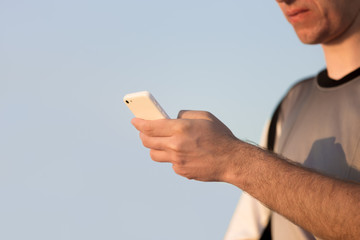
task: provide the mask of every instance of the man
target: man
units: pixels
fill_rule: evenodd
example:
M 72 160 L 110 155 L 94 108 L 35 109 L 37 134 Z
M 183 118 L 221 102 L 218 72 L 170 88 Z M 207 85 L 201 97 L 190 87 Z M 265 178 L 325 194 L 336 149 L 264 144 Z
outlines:
M 149 121 L 133 118 L 132 123 L 139 130 L 142 143 L 150 149 L 151 158 L 158 162 L 171 162 L 176 173 L 188 178 L 203 181 L 222 181 L 235 185 L 260 201 L 274 212 L 272 215 L 273 239 L 314 239 L 314 236 L 323 239 L 357 239 L 360 235 L 360 88 L 360 15 L 360 0 L 276 0 L 287 19 L 292 25 L 301 41 L 308 44 L 321 44 L 325 55 L 327 69 L 318 76 L 296 84 L 283 100 L 279 107 L 274 151 L 278 154 L 271 152 L 238 140 L 227 127 L 214 116 L 207 112 L 181 111 L 177 119 Z M 291 228 L 292 223 L 306 230 L 306 234 L 299 236 L 291 235 L 292 231 L 280 232 L 280 228 Z

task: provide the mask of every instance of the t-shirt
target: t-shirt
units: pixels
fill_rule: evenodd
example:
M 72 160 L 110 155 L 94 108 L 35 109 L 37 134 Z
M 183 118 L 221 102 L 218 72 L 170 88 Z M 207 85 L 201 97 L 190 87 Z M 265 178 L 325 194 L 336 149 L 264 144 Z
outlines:
M 325 69 L 315 77 L 311 77 L 296 84 L 291 88 L 281 102 L 272 119 L 269 130 L 265 128 L 268 137 L 264 137 L 263 146 L 268 146 L 276 152 L 307 167 L 314 169 L 324 174 L 343 179 L 360 182 L 360 68 L 341 79 L 336 81 L 329 78 Z M 243 192 L 223 240 L 259 239 L 263 230 L 266 226 L 269 216 L 271 216 L 271 222 L 272 240 L 302 240 L 317 239 L 312 234 L 295 225 L 280 215 L 273 213 L 250 195 Z
M 274 151 L 279 154 L 306 167 L 317 170 L 317 171 L 330 176 L 342 179 L 360 182 L 360 68 L 340 80 L 335 81 L 328 77 L 326 70 L 322 71 L 317 77 L 307 79 L 298 83 L 292 87 L 281 103 L 278 116 L 276 128 Z M 272 224 L 272 233 L 273 239 L 280 240 L 291 240 L 314 239 L 313 236 L 292 223 L 280 215 L 273 213 L 271 218 Z

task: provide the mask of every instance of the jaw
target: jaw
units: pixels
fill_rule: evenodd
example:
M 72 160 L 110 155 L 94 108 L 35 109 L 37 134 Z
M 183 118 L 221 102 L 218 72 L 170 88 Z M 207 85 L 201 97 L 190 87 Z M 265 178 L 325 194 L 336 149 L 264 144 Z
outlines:
M 322 11 L 308 16 L 310 17 L 302 22 L 300 22 L 292 25 L 297 35 L 302 42 L 306 44 L 323 44 L 327 45 L 331 44 L 340 43 L 352 36 L 354 34 L 360 33 L 360 11 L 355 8 L 354 12 L 348 12 L 345 16 L 344 12 L 343 15 L 329 11 L 330 12 Z

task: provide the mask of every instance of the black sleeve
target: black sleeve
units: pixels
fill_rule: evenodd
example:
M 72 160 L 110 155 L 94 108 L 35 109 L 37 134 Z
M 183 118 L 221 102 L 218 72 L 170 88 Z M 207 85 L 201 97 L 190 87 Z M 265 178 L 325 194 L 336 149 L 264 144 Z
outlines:
M 277 107 L 275 111 L 272 116 L 269 128 L 267 139 L 267 149 L 271 151 L 274 151 L 275 142 L 276 132 L 276 128 L 279 114 L 281 106 L 281 102 Z

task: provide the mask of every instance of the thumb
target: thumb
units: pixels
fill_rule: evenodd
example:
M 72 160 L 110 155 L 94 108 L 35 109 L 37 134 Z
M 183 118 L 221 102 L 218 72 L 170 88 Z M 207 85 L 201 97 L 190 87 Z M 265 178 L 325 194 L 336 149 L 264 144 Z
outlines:
M 178 119 L 200 119 L 213 121 L 213 120 L 217 118 L 212 114 L 210 112 L 204 111 L 197 111 L 185 110 L 181 110 L 178 114 Z

